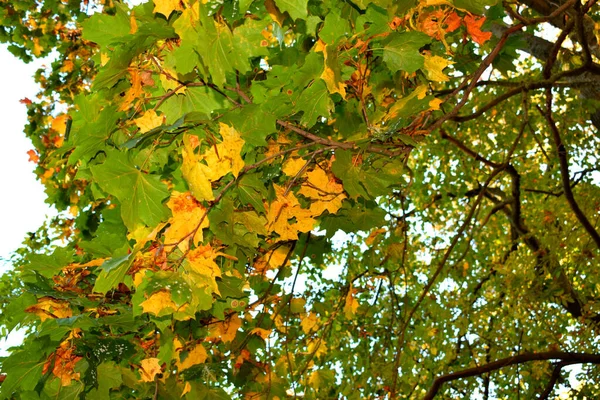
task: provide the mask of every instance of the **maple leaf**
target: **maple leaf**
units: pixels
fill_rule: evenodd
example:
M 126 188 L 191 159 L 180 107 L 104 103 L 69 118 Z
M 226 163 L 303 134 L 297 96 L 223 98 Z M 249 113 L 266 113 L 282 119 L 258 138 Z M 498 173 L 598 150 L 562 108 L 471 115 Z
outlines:
M 220 122 L 220 133 L 223 139 L 221 143 L 210 147 L 204 154 L 198 155 L 195 154 L 195 149 L 199 146 L 199 142 L 191 139 L 190 135 L 184 135 L 184 142 L 182 173 L 188 184 L 191 191 L 198 200 L 213 200 L 214 196 L 212 192 L 211 182 L 217 181 L 224 176 L 231 172 L 236 178 L 244 166 L 244 162 L 241 157 L 240 153 L 245 142 L 234 128 Z
M 230 342 L 234 340 L 238 331 L 241 327 L 242 321 L 237 314 L 233 314 L 232 316 L 225 321 L 218 321 L 214 320 L 209 326 L 209 333 L 206 339 L 212 339 L 226 343 Z
M 180 309 L 173 301 L 170 292 L 166 290 L 161 290 L 154 293 L 146 300 L 140 303 L 144 313 L 152 313 L 158 316 L 165 310 L 170 310 L 176 311 Z
M 316 222 L 313 217 L 310 210 L 301 208 L 297 198 L 291 191 L 287 191 L 284 187 L 274 184 L 273 186 L 276 193 L 276 199 L 267 207 L 267 230 L 276 232 L 279 236 L 278 240 L 294 240 L 298 238 L 298 232 L 307 232 L 314 228 Z
M 317 324 L 318 322 L 318 318 L 316 314 L 312 312 L 311 312 L 306 316 L 301 318 L 301 326 L 304 333 L 308 335 L 314 328 Z
M 196 287 L 209 289 L 211 293 L 220 294 L 216 280 L 217 277 L 221 277 L 221 270 L 215 261 L 216 257 L 223 254 L 217 251 L 209 245 L 201 245 L 188 253 L 186 258 L 190 280 L 194 283 Z
M 345 300 L 344 310 L 344 314 L 347 319 L 352 319 L 355 315 L 359 305 L 358 301 L 354 298 L 352 285 L 348 288 L 348 293 Z
M 181 0 L 154 0 L 154 13 L 159 13 L 163 15 L 168 18 L 173 11 L 183 11 L 182 3 Z
M 296 176 L 301 169 L 306 165 L 306 161 L 301 158 L 290 158 L 283 164 L 282 171 L 285 174 L 291 177 L 292 177 Z
M 180 371 L 187 369 L 195 365 L 204 363 L 208 356 L 206 350 L 203 345 L 199 343 L 186 353 L 187 354 L 183 360 L 181 354 L 183 350 L 183 346 L 179 339 L 175 338 L 173 346 L 176 352 L 176 361 L 177 369 Z
M 468 32 L 476 43 L 482 45 L 491 38 L 493 32 L 485 32 L 481 31 L 481 27 L 486 20 L 486 16 L 480 17 L 476 17 L 470 14 L 468 14 L 463 20 Z
M 179 248 L 184 252 L 188 249 L 190 240 L 195 246 L 203 240 L 203 229 L 209 228 L 209 220 L 206 216 L 206 208 L 199 203 L 190 192 L 181 193 L 176 191 L 173 191 L 167 205 L 171 210 L 173 215 L 169 220 L 170 225 L 165 234 L 165 244 L 172 246 L 177 242 Z
M 39 298 L 37 303 L 33 305 L 26 308 L 24 312 L 33 313 L 39 316 L 42 321 L 51 318 L 68 318 L 72 316 L 72 312 L 69 303 L 65 301 L 58 300 L 48 296 L 43 297 Z
M 72 380 L 80 380 L 80 373 L 74 371 L 75 365 L 84 358 L 75 354 L 74 353 L 75 348 L 72 344 L 72 336 L 69 334 L 69 338 L 61 343 L 54 353 L 48 359 L 44 365 L 42 372 L 45 374 L 52 365 L 52 374 L 59 378 L 62 386 L 69 386 Z
M 162 373 L 162 369 L 160 364 L 160 360 L 157 358 L 148 358 L 141 360 L 139 370 L 141 377 L 141 381 L 146 382 L 153 382 L 158 374 Z
M 290 251 L 290 247 L 286 246 L 278 246 L 273 250 L 269 252 L 260 258 L 254 263 L 254 267 L 255 271 L 261 274 L 265 273 L 269 270 L 282 268 L 290 263 L 288 256 Z
M 143 91 L 142 87 L 141 76 L 136 68 L 129 68 L 130 77 L 131 87 L 126 91 L 120 106 L 119 107 L 119 111 L 124 111 L 129 109 L 134 101 L 142 96 Z
M 337 212 L 341 207 L 343 201 L 346 197 L 342 185 L 336 182 L 335 178 L 332 174 L 328 175 L 322 168 L 316 168 L 306 174 L 307 180 L 303 183 L 301 188 L 298 193 L 312 200 L 310 207 L 310 213 L 314 216 L 319 216 L 326 210 L 333 214 Z
M 140 128 L 140 133 L 145 133 L 163 124 L 164 120 L 164 116 L 158 116 L 156 112 L 152 109 L 145 112 L 141 117 L 134 119 L 134 123 Z
M 444 68 L 454 63 L 453 62 L 439 56 L 424 55 L 425 58 L 423 71 L 424 71 L 428 79 L 432 81 L 443 82 L 449 81 L 450 78 L 442 72 Z
M 32 150 L 28 150 L 27 153 L 29 157 L 28 161 L 35 163 L 38 163 L 40 158 L 39 157 L 35 150 L 31 149 Z

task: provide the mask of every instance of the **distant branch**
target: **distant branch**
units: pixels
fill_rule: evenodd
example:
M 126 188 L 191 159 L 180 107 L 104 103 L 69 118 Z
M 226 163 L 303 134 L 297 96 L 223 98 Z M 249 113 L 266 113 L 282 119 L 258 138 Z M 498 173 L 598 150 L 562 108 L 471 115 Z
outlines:
M 459 379 L 477 376 L 506 367 L 532 361 L 559 360 L 563 362 L 576 363 L 585 363 L 600 364 L 600 354 L 575 353 L 556 351 L 550 351 L 538 353 L 526 353 L 498 360 L 494 362 L 441 376 L 436 378 L 423 400 L 430 400 L 434 398 L 444 383 Z

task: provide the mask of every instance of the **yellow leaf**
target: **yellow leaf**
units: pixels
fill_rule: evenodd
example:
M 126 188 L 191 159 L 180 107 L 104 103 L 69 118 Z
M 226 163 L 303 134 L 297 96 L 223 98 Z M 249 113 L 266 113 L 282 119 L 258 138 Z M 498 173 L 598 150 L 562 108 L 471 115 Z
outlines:
M 155 6 L 153 12 L 156 13 L 160 13 L 164 15 L 167 19 L 173 11 L 184 11 L 180 0 L 154 0 L 154 4 Z
M 140 128 L 140 132 L 143 133 L 147 132 L 163 124 L 164 116 L 158 116 L 156 112 L 152 109 L 145 112 L 141 117 L 134 119 L 135 124 Z
M 169 220 L 170 226 L 165 233 L 165 245 L 169 246 L 169 251 L 177 243 L 180 250 L 184 252 L 188 250 L 190 239 L 195 246 L 203 240 L 203 229 L 209 227 L 209 221 L 206 215 L 206 208 L 199 203 L 190 192 L 181 193 L 174 190 L 167 205 L 171 210 L 173 215 Z
M 324 70 L 320 78 L 325 82 L 329 92 L 333 94 L 334 93 L 338 93 L 345 99 L 346 95 L 346 91 L 345 89 L 346 85 L 341 80 L 340 74 L 333 70 L 329 65 L 337 65 L 336 55 L 329 54 L 328 49 L 325 43 L 321 39 L 315 46 L 315 52 L 323 52 L 324 58 Z M 330 61 L 328 64 L 328 60 Z
M 184 388 L 180 397 L 182 397 L 186 394 L 190 392 L 191 392 L 191 385 L 187 380 L 184 385 Z
M 394 103 L 390 108 L 385 118 L 386 121 L 392 120 L 397 116 L 398 112 L 404 108 L 413 98 L 422 99 L 427 95 L 427 85 L 419 85 L 413 92 L 406 96 L 394 102 Z
M 260 328 L 255 328 L 250 331 L 251 336 L 253 334 L 258 336 L 265 340 L 270 336 L 271 332 L 271 330 L 264 329 Z
M 359 305 L 358 301 L 354 298 L 353 293 L 352 286 L 349 287 L 348 293 L 345 300 L 344 311 L 345 317 L 348 319 L 352 319 L 356 313 L 357 309 L 358 309 Z
M 216 280 L 217 277 L 221 277 L 221 271 L 215 260 L 216 257 L 222 254 L 214 249 L 209 245 L 203 246 L 201 245 L 188 253 L 186 258 L 187 262 L 188 277 L 195 287 L 210 289 L 211 293 L 220 294 Z
M 48 296 L 38 298 L 37 304 L 30 306 L 25 309 L 25 312 L 33 313 L 39 316 L 42 321 L 52 318 L 68 318 L 72 316 L 72 312 L 70 306 L 68 302 L 60 301 Z
M 383 233 L 385 233 L 388 231 L 384 228 L 378 228 L 380 229 L 376 229 L 371 232 L 365 241 L 365 244 L 369 246 L 371 246 L 379 235 Z
M 343 190 L 343 186 L 336 182 L 334 175 L 329 175 L 321 168 L 315 168 L 314 170 L 307 173 L 307 179 L 303 184 L 298 193 L 313 200 L 311 203 L 310 210 L 312 216 L 319 216 L 326 210 L 333 214 L 337 212 L 341 207 L 343 201 L 346 197 Z
M 135 34 L 137 32 L 138 28 L 137 22 L 136 20 L 134 11 L 132 11 L 130 17 L 130 29 L 129 33 L 131 34 Z
M 307 232 L 314 228 L 316 223 L 309 210 L 301 208 L 300 204 L 294 194 L 290 191 L 286 194 L 286 188 L 274 184 L 276 195 L 276 199 L 268 206 L 267 213 L 267 230 L 276 232 L 279 236 L 277 241 L 286 240 L 296 240 L 298 237 L 298 232 Z M 296 222 L 289 223 L 293 218 Z
M 52 120 L 51 129 L 57 132 L 62 135 L 64 135 L 66 131 L 66 125 L 67 115 L 65 114 L 61 114 Z
M 207 353 L 204 347 L 201 343 L 197 344 L 194 348 L 187 353 L 187 355 L 183 361 L 181 359 L 181 350 L 182 346 L 178 339 L 175 339 L 174 344 L 176 351 L 177 356 L 176 361 L 177 369 L 180 371 L 187 369 L 195 365 L 204 363 L 207 358 Z
M 301 169 L 306 165 L 306 161 L 301 158 L 289 158 L 284 164 L 282 170 L 286 175 L 292 177 L 296 176 Z
M 433 81 L 444 82 L 449 81 L 449 77 L 442 72 L 444 68 L 454 63 L 442 57 L 438 56 L 424 55 L 424 67 L 423 69 L 428 79 Z
M 230 318 L 225 321 L 214 322 L 209 325 L 209 333 L 206 339 L 214 339 L 226 343 L 230 342 L 234 340 L 237 333 L 242 324 L 242 321 L 237 314 L 233 314 Z
M 148 358 L 141 361 L 139 370 L 141 377 L 141 381 L 146 382 L 153 382 L 157 374 L 161 373 L 162 371 L 158 358 Z
M 121 104 L 118 111 L 125 111 L 129 109 L 134 101 L 135 100 L 142 97 L 143 92 L 141 80 L 141 76 L 137 69 L 133 68 L 129 70 L 130 74 L 130 80 L 131 84 L 130 88 L 126 91 Z
M 430 110 L 439 110 L 440 108 L 441 103 L 444 101 L 438 98 L 433 98 L 429 103 Z
M 213 200 L 214 196 L 212 192 L 211 182 L 217 181 L 224 176 L 231 172 L 236 178 L 244 166 L 244 162 L 240 155 L 241 150 L 244 144 L 244 141 L 235 129 L 225 124 L 220 123 L 220 133 L 223 139 L 221 143 L 210 147 L 203 155 L 195 155 L 195 149 L 199 144 L 197 140 L 191 139 L 189 135 L 184 135 L 184 146 L 182 172 L 193 194 L 199 200 Z
M 320 339 L 315 339 L 313 340 L 309 340 L 307 345 L 307 349 L 309 354 L 314 354 L 314 357 L 319 358 L 327 352 L 327 346 L 326 346 L 324 341 Z
M 312 312 L 307 315 L 307 316 L 302 318 L 301 325 L 302 329 L 305 334 L 309 334 L 317 324 L 318 320 L 318 318 L 316 314 Z
M 286 263 L 286 258 L 288 258 L 288 254 L 290 250 L 290 246 L 279 246 L 273 250 L 263 256 L 255 262 L 254 267 L 255 271 L 263 274 L 269 270 L 278 269 L 284 267 L 284 261 L 288 266 L 290 263 L 289 258 Z
M 144 313 L 152 313 L 158 316 L 163 310 L 171 310 L 176 311 L 180 308 L 173 302 L 170 291 L 165 290 L 161 290 L 154 293 L 145 301 L 140 303 Z

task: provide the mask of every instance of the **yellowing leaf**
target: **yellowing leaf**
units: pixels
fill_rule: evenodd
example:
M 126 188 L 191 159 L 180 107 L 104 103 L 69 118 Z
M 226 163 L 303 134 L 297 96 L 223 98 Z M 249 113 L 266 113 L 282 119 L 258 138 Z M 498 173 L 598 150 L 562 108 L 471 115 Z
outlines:
M 301 208 L 300 204 L 294 194 L 290 191 L 286 192 L 285 188 L 274 184 L 276 195 L 276 199 L 268 206 L 267 213 L 267 230 L 276 232 L 279 236 L 278 240 L 294 240 L 298 238 L 298 232 L 307 232 L 314 228 L 316 222 L 312 217 L 310 210 Z M 295 219 L 295 222 L 288 221 Z
M 306 161 L 301 158 L 289 158 L 284 164 L 282 170 L 282 172 L 288 176 L 292 177 L 296 176 L 301 169 L 306 165 Z
M 156 112 L 152 109 L 145 112 L 141 117 L 134 119 L 135 124 L 140 128 L 140 132 L 143 133 L 147 132 L 163 124 L 164 116 L 158 116 Z
M 199 200 L 213 200 L 214 196 L 212 192 L 211 182 L 214 182 L 231 172 L 236 178 L 244 166 L 244 162 L 240 155 L 241 150 L 244 144 L 244 141 L 235 129 L 225 124 L 220 123 L 220 133 L 224 141 L 211 147 L 202 155 L 195 155 L 195 150 L 199 143 L 188 135 L 184 135 L 184 143 L 182 173 L 195 197 Z
M 365 243 L 367 246 L 371 246 L 379 235 L 383 233 L 385 233 L 388 231 L 384 228 L 378 228 L 380 229 L 376 229 L 371 232 L 365 241 Z
M 201 343 L 197 344 L 194 348 L 189 351 L 182 361 L 181 358 L 182 346 L 178 339 L 174 339 L 174 346 L 176 350 L 177 355 L 176 360 L 177 369 L 180 371 L 187 369 L 195 365 L 204 363 L 207 358 L 207 353 L 205 348 Z
M 212 293 L 220 294 L 216 280 L 217 277 L 221 277 L 221 271 L 215 260 L 216 257 L 222 254 L 214 249 L 209 245 L 204 246 L 200 246 L 189 252 L 186 258 L 187 262 L 189 277 L 196 287 L 210 289 Z
M 174 190 L 167 205 L 171 210 L 173 215 L 169 220 L 170 226 L 165 233 L 165 244 L 172 248 L 177 243 L 180 250 L 185 252 L 189 247 L 190 239 L 196 245 L 203 240 L 203 229 L 209 227 L 209 221 L 206 215 L 206 210 L 194 197 L 190 192 L 181 193 Z
M 325 340 L 318 339 L 314 339 L 308 341 L 307 349 L 309 354 L 314 354 L 314 357 L 319 358 L 327 352 L 327 347 L 324 341 Z
M 136 20 L 134 11 L 132 11 L 130 17 L 130 29 L 129 34 L 134 34 L 137 32 L 138 28 L 137 22 Z
M 184 385 L 184 388 L 180 397 L 182 397 L 186 394 L 190 392 L 191 392 L 191 385 L 187 380 Z
M 66 126 L 67 116 L 66 114 L 62 114 L 53 119 L 51 125 L 51 129 L 57 132 L 62 135 L 64 135 L 66 131 Z
M 242 324 L 242 321 L 237 314 L 233 314 L 232 316 L 225 321 L 214 322 L 209 325 L 209 333 L 206 339 L 214 339 L 226 343 L 230 342 L 234 340 L 237 333 Z
M 183 11 L 183 6 L 182 8 L 181 0 L 154 0 L 154 4 L 155 6 L 153 12 L 156 13 L 160 13 L 164 15 L 167 19 L 173 11 Z
M 266 340 L 270 335 L 271 334 L 271 330 L 264 329 L 260 328 L 255 328 L 250 331 L 251 336 L 253 334 L 261 337 L 261 338 Z
M 424 67 L 423 69 L 428 79 L 433 81 L 444 82 L 448 81 L 450 78 L 441 71 L 448 66 L 454 63 L 442 57 L 438 56 L 424 55 Z
M 48 296 L 44 296 L 46 297 L 39 298 L 37 304 L 30 306 L 25 309 L 25 312 L 33 313 L 39 316 L 42 321 L 52 318 L 68 318 L 72 316 L 72 312 L 69 303 L 64 301 L 57 300 Z
M 269 270 L 278 269 L 284 267 L 284 261 L 288 266 L 290 263 L 289 258 L 286 263 L 290 249 L 290 246 L 278 246 L 278 247 L 266 254 L 256 261 L 254 265 L 254 269 L 259 273 L 263 274 Z
M 341 82 L 341 75 L 338 68 L 337 53 L 330 54 L 331 47 L 328 48 L 322 40 L 319 40 L 315 47 L 315 52 L 323 52 L 324 58 L 324 70 L 320 77 L 326 84 L 327 88 L 330 93 L 338 93 L 345 99 L 346 96 L 345 83 Z M 336 71 L 332 67 L 332 65 L 336 67 Z
M 317 324 L 318 320 L 318 318 L 316 314 L 312 312 L 307 315 L 307 316 L 302 318 L 301 325 L 302 329 L 305 334 L 309 334 Z
M 315 168 L 314 170 L 307 173 L 307 180 L 303 184 L 298 193 L 313 200 L 310 206 L 310 211 L 313 216 L 319 216 L 326 210 L 333 214 L 337 212 L 342 205 L 342 201 L 346 198 L 342 185 L 338 183 L 333 175 L 329 175 L 321 168 Z
M 438 98 L 433 98 L 429 103 L 430 110 L 439 110 L 440 108 L 441 103 L 444 101 Z
M 175 311 L 180 308 L 172 301 L 171 294 L 168 290 L 161 290 L 154 293 L 146 300 L 139 305 L 142 307 L 144 313 L 152 313 L 158 316 L 163 310 L 173 309 L 171 310 Z
M 348 293 L 345 300 L 344 311 L 345 317 L 348 319 L 352 319 L 356 313 L 357 309 L 358 309 L 359 305 L 358 301 L 354 298 L 353 293 L 352 286 L 349 287 Z
M 161 373 L 162 371 L 159 360 L 158 358 L 148 358 L 141 361 L 139 370 L 141 377 L 141 381 L 146 382 L 153 382 L 157 374 Z
M 137 69 L 133 68 L 129 70 L 130 76 L 131 87 L 126 91 L 121 104 L 118 111 L 125 111 L 129 109 L 134 101 L 142 97 L 143 92 L 141 80 L 141 77 Z

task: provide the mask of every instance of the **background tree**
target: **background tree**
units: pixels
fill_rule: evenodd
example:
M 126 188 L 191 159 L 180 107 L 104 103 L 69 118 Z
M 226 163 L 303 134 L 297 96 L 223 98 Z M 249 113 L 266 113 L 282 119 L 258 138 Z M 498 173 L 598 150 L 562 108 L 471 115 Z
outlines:
M 16 270 L 2 277 L 2 329 L 28 328 L 26 340 L 2 361 L 1 398 L 29 399 L 214 398 L 434 398 L 547 398 L 557 393 L 559 382 L 578 398 L 600 397 L 598 365 L 599 280 L 598 275 L 600 196 L 598 185 L 598 58 L 596 1 L 425 0 L 396 2 L 279 0 L 199 1 L 157 0 L 136 6 L 109 1 L 2 2 L 1 37 L 24 61 L 57 50 L 55 63 L 35 76 L 42 87 L 38 100 L 28 102 L 30 122 L 25 131 L 37 147 L 31 154 L 50 201 L 63 213 L 28 238 L 14 257 Z M 581 363 L 576 388 L 563 378 L 563 367 Z

